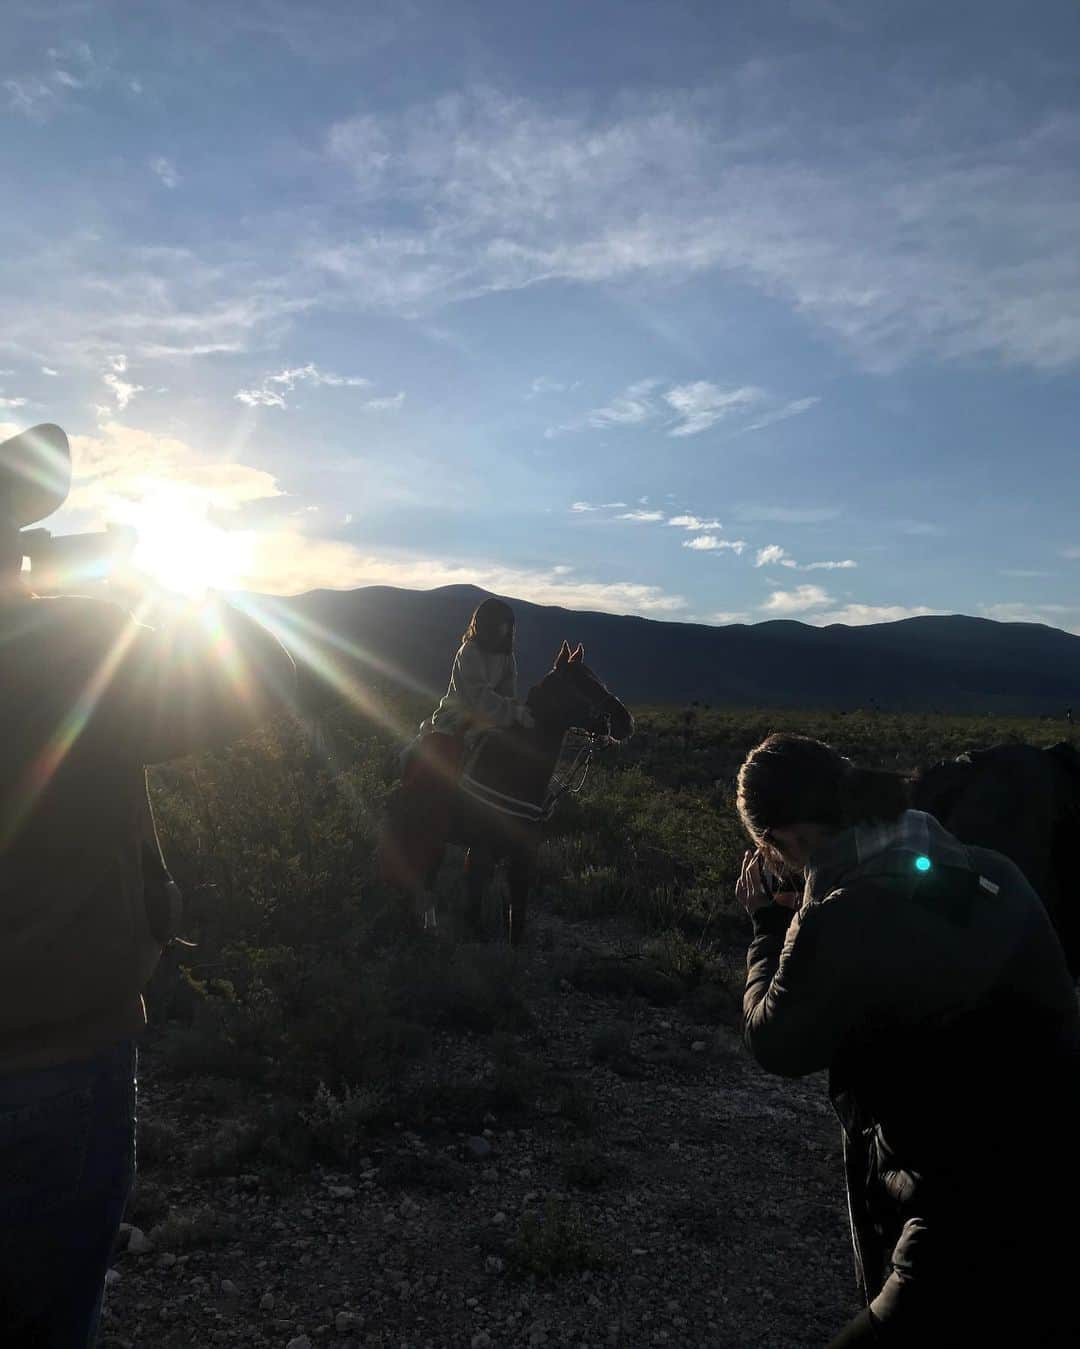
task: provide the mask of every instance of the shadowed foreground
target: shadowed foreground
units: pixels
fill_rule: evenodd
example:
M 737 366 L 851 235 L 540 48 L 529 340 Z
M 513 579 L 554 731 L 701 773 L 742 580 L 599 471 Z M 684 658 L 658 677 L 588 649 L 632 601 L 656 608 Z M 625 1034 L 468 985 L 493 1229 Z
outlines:
M 631 949 L 616 923 L 570 925 L 538 912 L 536 942 L 521 958 L 533 1026 L 519 1035 L 439 1034 L 412 1119 L 372 1129 L 366 1152 L 349 1170 L 314 1169 L 288 1179 L 256 1167 L 232 1176 L 184 1177 L 180 1171 L 189 1142 L 203 1145 L 204 1169 L 229 1133 L 223 1122 L 240 1102 L 206 1080 L 179 1086 L 155 1078 L 153 1048 L 144 1056 L 143 1121 L 154 1151 L 141 1159 L 143 1182 L 133 1218 L 152 1230 L 155 1250 L 118 1258 L 105 1326 L 105 1345 L 290 1344 L 293 1340 L 379 1346 L 590 1345 L 812 1346 L 823 1343 L 851 1311 L 854 1293 L 841 1186 L 838 1133 L 819 1078 L 795 1083 L 768 1078 L 743 1054 L 735 1030 L 716 1022 L 716 1007 L 658 1006 L 640 996 L 594 995 L 587 988 L 619 984 L 613 970 L 637 970 L 640 959 L 603 959 Z M 631 973 L 625 980 L 667 1002 L 665 986 Z

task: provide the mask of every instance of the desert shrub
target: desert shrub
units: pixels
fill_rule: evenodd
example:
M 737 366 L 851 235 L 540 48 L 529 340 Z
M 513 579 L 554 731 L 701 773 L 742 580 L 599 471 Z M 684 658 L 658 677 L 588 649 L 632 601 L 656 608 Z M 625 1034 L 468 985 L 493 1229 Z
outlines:
M 511 1268 L 521 1275 L 547 1280 L 604 1268 L 608 1262 L 598 1244 L 589 1234 L 579 1212 L 567 1205 L 550 1200 L 541 1214 L 526 1214 L 522 1219 L 519 1230 L 507 1247 L 507 1254 Z
M 597 954 L 586 954 L 578 960 L 569 973 L 569 980 L 583 992 L 596 996 L 622 998 L 638 998 L 655 1005 L 666 1006 L 678 1002 L 685 989 L 677 978 L 657 967 L 654 961 L 645 958 Z
M 334 1094 L 321 1082 L 310 1104 L 300 1110 L 298 1116 L 307 1133 L 313 1154 L 320 1159 L 348 1165 L 362 1155 L 369 1130 L 385 1109 L 385 1101 L 380 1092 L 362 1088 L 345 1087 L 340 1094 Z
M 394 953 L 389 959 L 383 976 L 390 1007 L 408 1012 L 426 1026 L 483 1032 L 525 1029 L 531 1022 L 522 994 L 521 961 L 516 950 L 500 945 L 456 945 L 442 941 L 432 941 Z
M 248 1168 L 258 1156 L 262 1148 L 263 1136 L 258 1125 L 249 1120 L 230 1120 L 221 1124 L 210 1138 L 191 1149 L 188 1163 L 193 1174 L 200 1177 L 215 1176 L 235 1176 Z
M 140 1171 L 176 1166 L 184 1154 L 184 1143 L 180 1131 L 168 1121 L 149 1117 L 140 1111 L 137 1123 L 137 1158 Z
M 151 1230 L 168 1215 L 169 1203 L 163 1188 L 143 1175 L 137 1175 L 134 1185 L 125 1207 L 124 1220 L 147 1231 Z
M 239 1229 L 234 1217 L 205 1206 L 173 1211 L 160 1223 L 153 1227 L 149 1234 L 151 1240 L 162 1251 L 181 1252 L 227 1244 L 236 1238 Z
M 563 1158 L 563 1174 L 566 1185 L 585 1190 L 598 1190 L 608 1187 L 625 1178 L 628 1170 L 624 1163 L 610 1157 L 593 1144 L 577 1144 L 569 1149 Z

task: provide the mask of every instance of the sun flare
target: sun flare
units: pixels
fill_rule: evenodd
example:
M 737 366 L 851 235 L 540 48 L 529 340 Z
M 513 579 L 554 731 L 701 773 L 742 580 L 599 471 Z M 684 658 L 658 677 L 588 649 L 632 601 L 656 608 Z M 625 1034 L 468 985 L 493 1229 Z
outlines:
M 206 505 L 197 495 L 167 485 L 152 490 L 137 501 L 127 501 L 115 513 L 119 522 L 134 528 L 137 539 L 131 559 L 132 569 L 169 591 L 189 597 L 199 597 L 209 589 L 227 590 L 237 587 L 249 572 L 254 541 L 250 531 L 227 531 L 208 519 Z

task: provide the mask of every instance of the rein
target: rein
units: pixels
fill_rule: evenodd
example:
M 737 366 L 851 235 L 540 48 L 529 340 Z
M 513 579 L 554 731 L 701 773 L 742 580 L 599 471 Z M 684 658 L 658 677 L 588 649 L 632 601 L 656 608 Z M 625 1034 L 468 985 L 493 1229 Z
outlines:
M 545 821 L 551 817 L 559 800 L 565 795 L 577 795 L 583 790 L 589 771 L 595 749 L 600 745 L 608 743 L 609 737 L 602 735 L 582 732 L 582 742 L 575 757 L 566 771 L 565 776 L 560 776 L 558 769 L 553 774 L 544 803 L 542 819 Z
M 466 769 L 461 778 L 461 789 L 474 799 L 499 813 L 539 824 L 545 823 L 551 818 L 560 799 L 566 795 L 578 795 L 584 787 L 596 747 L 609 743 L 607 735 L 578 732 L 582 737 L 582 742 L 568 768 L 561 774 L 556 766 L 542 802 L 538 804 L 504 794 L 478 781 Z

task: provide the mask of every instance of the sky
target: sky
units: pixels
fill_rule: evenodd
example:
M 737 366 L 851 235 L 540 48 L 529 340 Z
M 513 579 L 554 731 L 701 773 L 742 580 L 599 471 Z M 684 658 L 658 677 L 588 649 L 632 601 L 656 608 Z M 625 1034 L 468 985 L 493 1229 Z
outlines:
M 1080 8 L 1072 1 L 952 0 L 589 0 L 452 0 L 156 1 L 7 0 L 0 50 L 0 285 L 0 422 L 5 431 L 55 420 L 72 436 L 76 486 L 56 528 L 91 528 L 110 518 L 158 519 L 162 491 L 245 543 L 242 583 L 273 594 L 381 583 L 419 588 L 464 581 L 524 599 L 677 621 L 863 623 L 953 611 L 1080 631 L 1077 427 L 1080 422 Z

